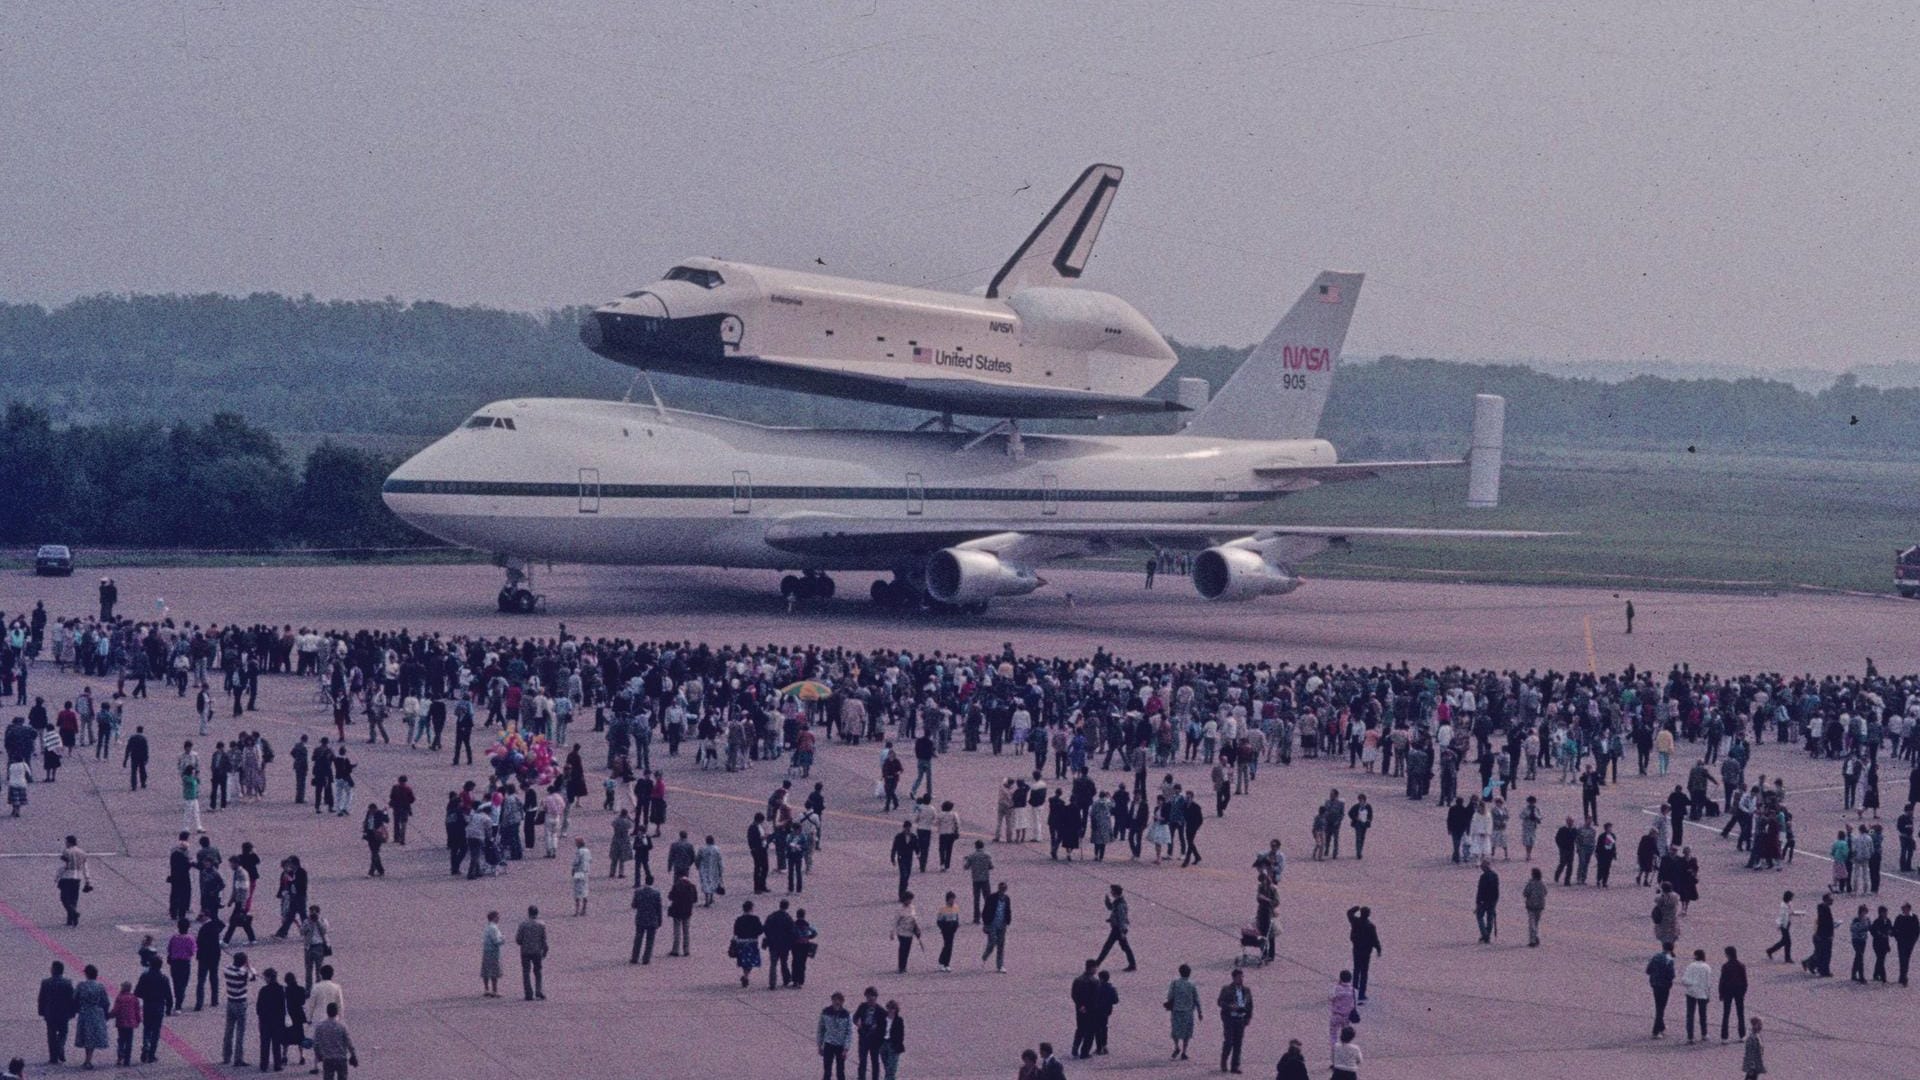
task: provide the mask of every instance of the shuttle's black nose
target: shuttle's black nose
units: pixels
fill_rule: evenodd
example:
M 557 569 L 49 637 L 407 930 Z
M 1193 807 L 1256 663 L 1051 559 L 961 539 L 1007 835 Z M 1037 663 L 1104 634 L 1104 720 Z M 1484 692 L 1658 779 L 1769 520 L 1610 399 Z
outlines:
M 593 351 L 608 355 L 607 350 L 616 350 L 649 338 L 660 331 L 669 314 L 663 302 L 651 293 L 641 291 L 591 311 L 583 318 L 579 333 L 582 343 Z

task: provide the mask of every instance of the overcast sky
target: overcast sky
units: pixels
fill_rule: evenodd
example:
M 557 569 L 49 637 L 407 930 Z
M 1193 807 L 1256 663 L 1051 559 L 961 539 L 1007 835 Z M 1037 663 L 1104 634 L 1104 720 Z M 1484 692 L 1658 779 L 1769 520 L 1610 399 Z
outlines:
M 421 0 L 338 3 L 45 3 L 7 3 L 0 33 L 0 299 L 55 303 L 97 291 L 277 291 L 349 298 L 395 296 L 532 308 L 595 301 L 646 283 L 683 255 L 703 254 L 962 290 L 980 286 L 1084 165 L 1110 160 L 1128 172 L 1084 283 L 1128 298 L 1171 336 L 1204 344 L 1254 341 L 1322 266 L 1370 274 L 1348 351 L 1462 357 L 1843 367 L 1915 358 L 1920 11 L 1910 2 L 1712 4 L 1483 0 L 1419 2 L 1075 3 L 460 4 Z

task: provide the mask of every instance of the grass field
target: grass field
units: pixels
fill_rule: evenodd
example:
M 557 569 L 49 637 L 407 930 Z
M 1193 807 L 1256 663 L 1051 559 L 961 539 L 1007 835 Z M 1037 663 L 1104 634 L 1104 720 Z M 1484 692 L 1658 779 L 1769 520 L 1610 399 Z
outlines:
M 1470 512 L 1464 508 L 1465 477 L 1463 471 L 1392 477 L 1305 492 L 1285 503 L 1285 520 L 1319 523 L 1532 529 L 1574 532 L 1578 535 L 1534 542 L 1375 543 L 1327 553 L 1306 565 L 1304 572 L 1335 576 L 1396 576 L 1438 570 L 1473 580 L 1737 588 L 1817 587 L 1890 593 L 1893 551 L 1920 541 L 1920 464 L 1749 456 L 1604 452 L 1535 453 L 1508 459 L 1499 510 Z

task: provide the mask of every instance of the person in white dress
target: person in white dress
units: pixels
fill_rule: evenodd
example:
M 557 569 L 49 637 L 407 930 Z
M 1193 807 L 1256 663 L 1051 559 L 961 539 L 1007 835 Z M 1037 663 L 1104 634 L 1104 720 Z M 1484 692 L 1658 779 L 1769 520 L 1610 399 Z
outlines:
M 1474 811 L 1469 830 L 1469 852 L 1472 862 L 1476 864 L 1483 858 L 1491 855 L 1493 826 L 1489 805 L 1476 798 L 1474 802 Z
M 585 838 L 576 838 L 576 846 L 573 853 L 570 871 L 575 916 L 585 916 L 587 912 L 590 876 L 591 872 L 591 855 Z

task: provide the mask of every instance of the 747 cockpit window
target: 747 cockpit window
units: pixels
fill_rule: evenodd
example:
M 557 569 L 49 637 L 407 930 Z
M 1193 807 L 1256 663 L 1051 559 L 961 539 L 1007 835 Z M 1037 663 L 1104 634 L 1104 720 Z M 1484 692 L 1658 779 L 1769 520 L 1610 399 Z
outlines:
M 682 266 L 673 268 L 666 273 L 663 280 L 672 281 L 684 281 L 708 289 L 712 289 L 724 284 L 724 279 L 716 271 Z
M 512 418 L 477 415 L 469 419 L 464 426 L 470 429 L 501 428 L 509 430 L 517 430 L 515 423 Z

